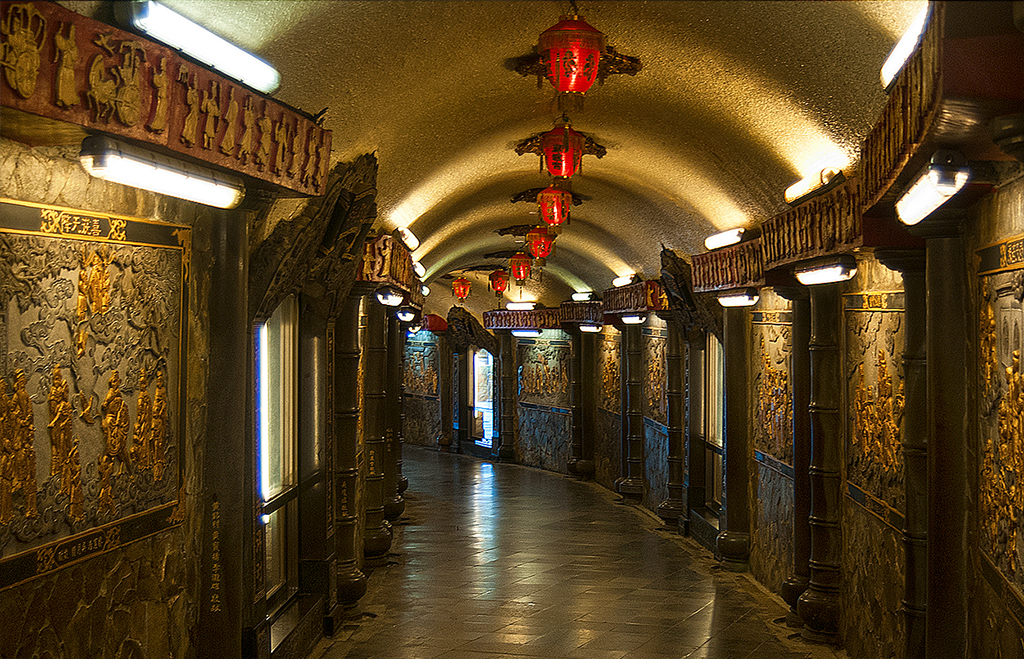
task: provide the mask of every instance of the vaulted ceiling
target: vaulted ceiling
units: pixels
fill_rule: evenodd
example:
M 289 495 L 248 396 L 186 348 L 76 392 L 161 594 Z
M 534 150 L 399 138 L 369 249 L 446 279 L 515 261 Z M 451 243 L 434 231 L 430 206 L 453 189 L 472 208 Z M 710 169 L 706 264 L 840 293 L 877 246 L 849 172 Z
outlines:
M 621 53 L 641 59 L 643 68 L 636 76 L 614 75 L 587 93 L 584 110 L 571 116 L 574 127 L 608 148 L 603 159 L 588 155 L 572 189 L 585 200 L 574 211 L 540 280 L 511 288 L 510 298 L 534 299 L 554 307 L 575 291 L 608 289 L 614 276 L 637 271 L 649 278 L 658 276 L 661 245 L 689 254 L 703 251 L 703 238 L 721 229 L 755 225 L 784 209 L 784 188 L 828 164 L 849 167 L 885 102 L 878 70 L 924 1 L 577 1 L 579 12 Z M 333 159 L 347 160 L 370 151 L 379 156 L 378 219 L 383 228 L 409 227 L 422 241 L 414 255 L 426 267 L 432 290 L 426 310 L 444 315 L 454 302 L 446 276 L 469 268 L 474 291 L 465 304 L 476 313 L 498 305 L 486 284 L 486 273 L 503 262 L 489 254 L 516 249 L 515 237 L 498 233 L 502 228 L 538 222 L 536 203 L 511 203 L 513 194 L 549 184 L 536 155 L 517 155 L 513 147 L 522 140 L 550 129 L 557 116 L 552 86 L 514 72 L 511 61 L 530 52 L 541 33 L 571 9 L 568 1 L 518 1 L 166 0 L 166 4 L 270 61 L 283 75 L 277 99 L 311 113 L 327 108 L 324 126 L 333 132 Z

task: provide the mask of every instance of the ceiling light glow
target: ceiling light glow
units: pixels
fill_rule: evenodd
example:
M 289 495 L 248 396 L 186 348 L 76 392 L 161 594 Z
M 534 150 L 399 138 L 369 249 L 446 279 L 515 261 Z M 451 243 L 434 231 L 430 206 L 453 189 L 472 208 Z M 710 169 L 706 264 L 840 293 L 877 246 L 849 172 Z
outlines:
M 708 236 L 704 241 L 706 249 L 710 251 L 734 244 L 739 243 L 742 239 L 745 232 L 745 228 L 735 228 Z
M 883 87 L 888 90 L 907 61 L 915 50 L 927 26 L 931 4 L 929 1 L 913 20 L 902 37 L 890 52 L 880 71 L 880 80 Z

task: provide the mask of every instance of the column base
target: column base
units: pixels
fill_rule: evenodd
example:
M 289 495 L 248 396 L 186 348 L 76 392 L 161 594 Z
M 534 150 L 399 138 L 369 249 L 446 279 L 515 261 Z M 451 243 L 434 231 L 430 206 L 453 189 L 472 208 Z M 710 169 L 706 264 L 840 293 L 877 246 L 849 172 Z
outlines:
M 805 640 L 816 643 L 835 645 L 839 644 L 838 632 L 840 609 L 838 593 L 827 591 L 818 591 L 812 584 L 800 597 L 798 601 L 797 613 L 804 623 L 800 636 Z
M 593 461 L 589 460 L 579 460 L 576 464 L 577 475 L 578 474 L 582 480 L 592 480 L 595 472 L 595 465 Z
M 618 493 L 629 499 L 638 499 L 642 498 L 643 492 L 643 483 L 639 479 L 625 478 L 620 482 L 619 482 L 617 487 Z
M 398 482 L 398 493 L 402 494 L 409 488 L 409 483 L 408 478 L 403 475 L 399 475 Z
M 390 524 L 385 521 L 381 527 L 371 529 L 367 529 L 364 538 L 364 558 L 367 565 L 375 567 L 385 565 L 387 561 L 387 554 L 391 546 L 392 536 Z
M 368 578 L 359 568 L 355 559 L 351 559 L 337 566 L 336 573 L 336 595 L 338 603 L 344 610 L 354 609 L 361 598 L 366 593 Z
M 394 497 L 385 501 L 384 508 L 384 515 L 385 519 L 392 522 L 400 518 L 405 509 L 406 504 L 404 499 L 401 494 L 398 494 Z
M 678 520 L 686 514 L 686 504 L 680 500 L 667 499 L 659 504 L 655 512 L 667 525 L 674 526 L 678 525 Z
M 795 612 L 800 597 L 807 589 L 809 585 L 809 577 L 793 574 L 783 583 L 780 590 L 780 594 L 783 599 L 792 609 Z
M 735 572 L 746 572 L 749 568 L 749 534 L 726 530 L 719 534 L 716 541 L 717 552 L 721 555 L 723 568 Z

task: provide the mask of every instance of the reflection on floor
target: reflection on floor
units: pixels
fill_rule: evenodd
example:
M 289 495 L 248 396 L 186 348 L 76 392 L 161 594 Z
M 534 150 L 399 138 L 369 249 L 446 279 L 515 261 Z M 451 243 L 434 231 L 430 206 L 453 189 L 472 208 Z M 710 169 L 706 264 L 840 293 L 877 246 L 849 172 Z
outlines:
M 597 659 L 756 659 L 832 659 L 846 654 L 787 638 L 795 631 L 773 621 L 785 615 L 785 604 L 756 585 L 750 576 L 719 571 L 712 556 L 693 541 L 658 529 L 659 521 L 648 513 L 615 502 L 617 496 L 592 483 L 582 483 L 561 475 L 513 465 L 492 464 L 464 456 L 405 446 L 403 472 L 408 478 L 406 517 L 395 526 L 391 562 L 370 574 L 369 589 L 360 604 L 366 615 L 334 639 L 321 642 L 311 659 L 505 659 L 529 657 Z

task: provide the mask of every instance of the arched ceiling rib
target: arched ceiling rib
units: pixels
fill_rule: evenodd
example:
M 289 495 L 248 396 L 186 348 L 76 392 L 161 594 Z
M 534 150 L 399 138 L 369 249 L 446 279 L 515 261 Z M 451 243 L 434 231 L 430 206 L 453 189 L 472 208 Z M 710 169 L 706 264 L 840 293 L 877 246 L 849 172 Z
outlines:
M 629 2 L 579 0 L 580 12 L 622 53 L 640 58 L 644 69 L 636 76 L 613 76 L 587 94 L 585 111 L 572 117 L 574 126 L 609 148 L 603 160 L 588 155 L 572 189 L 587 198 L 557 242 L 542 282 L 531 282 L 524 294 L 555 305 L 577 288 L 603 290 L 622 269 L 657 277 L 661 244 L 687 254 L 701 251 L 703 237 L 719 229 L 755 224 L 783 209 L 783 190 L 800 177 L 815 173 L 829 156 L 849 166 L 886 100 L 877 78 L 880 65 L 924 1 Z M 416 255 L 429 270 L 433 290 L 427 309 L 444 315 L 453 301 L 441 276 L 454 269 L 488 263 L 485 253 L 512 249 L 513 239 L 494 230 L 534 220 L 529 203 L 509 203 L 512 193 L 548 184 L 535 155 L 516 156 L 513 148 L 522 139 L 549 129 L 555 117 L 552 88 L 511 71 L 510 61 L 531 51 L 540 33 L 555 22 L 569 3 L 539 0 L 505 1 L 166 0 L 168 5 L 226 35 L 273 63 L 283 74 L 279 99 L 313 113 L 327 107 L 325 127 L 333 131 L 333 159 L 348 160 L 368 151 L 378 153 L 378 205 L 381 227 L 409 226 L 422 240 Z M 471 310 L 491 308 L 496 304 L 483 274 L 475 274 Z

